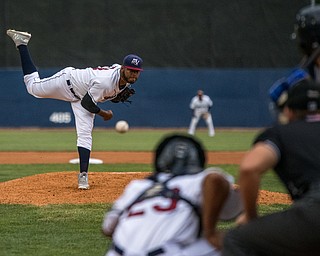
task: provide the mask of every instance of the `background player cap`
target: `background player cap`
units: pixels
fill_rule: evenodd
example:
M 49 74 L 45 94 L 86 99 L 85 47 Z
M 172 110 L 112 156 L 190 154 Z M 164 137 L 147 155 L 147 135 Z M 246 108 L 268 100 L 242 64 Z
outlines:
M 140 57 L 136 55 L 130 54 L 125 57 L 123 61 L 123 66 L 129 69 L 143 71 L 142 67 L 143 61 Z
M 320 109 L 320 86 L 311 80 L 303 80 L 296 85 L 288 91 L 288 99 L 286 103 L 287 106 L 292 109 L 306 110 L 311 112 Z

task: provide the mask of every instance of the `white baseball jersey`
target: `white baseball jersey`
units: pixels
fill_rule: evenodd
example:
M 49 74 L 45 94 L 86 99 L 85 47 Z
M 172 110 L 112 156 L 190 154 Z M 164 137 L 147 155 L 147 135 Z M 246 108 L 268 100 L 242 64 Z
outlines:
M 210 107 L 212 107 L 212 101 L 209 96 L 203 94 L 202 99 L 201 101 L 198 96 L 194 96 L 191 101 L 190 106 L 191 109 L 194 110 L 194 114 L 197 116 L 201 116 L 203 114 L 208 113 Z
M 210 107 L 213 105 L 212 101 L 209 96 L 205 95 L 202 96 L 202 100 L 200 100 L 198 95 L 193 97 L 190 103 L 190 108 L 194 111 L 193 114 L 189 127 L 188 132 L 189 134 L 194 135 L 196 130 L 196 127 L 200 119 L 203 118 L 205 121 L 208 127 L 209 135 L 211 137 L 215 135 L 215 130 L 211 114 L 209 111 Z
M 142 180 L 134 180 L 128 185 L 120 198 L 115 201 L 111 211 L 106 214 L 103 224 L 103 229 L 107 230 L 112 226 L 111 222 L 115 223 L 120 212 L 125 211 L 120 217 L 116 228 L 112 236 L 114 244 L 123 249 L 126 255 L 147 255 L 148 252 L 167 244 L 173 243 L 182 247 L 190 245 L 198 242 L 199 220 L 198 216 L 190 205 L 184 201 L 159 196 L 146 199 L 134 204 L 128 210 L 127 207 L 143 192 L 154 185 L 154 181 L 147 179 Z M 202 204 L 202 184 L 205 178 L 210 173 L 214 171 L 210 170 L 206 170 L 197 174 L 177 176 L 167 183 L 168 188 L 178 190 L 181 196 L 187 199 L 195 205 L 201 208 Z M 199 252 L 202 250 L 204 255 L 220 255 L 215 248 L 201 241 L 199 244 L 200 248 L 192 250 L 198 250 L 198 255 L 203 255 Z M 159 180 L 166 180 L 170 177 L 168 174 L 160 173 Z M 227 176 L 231 185 L 233 178 Z M 117 255 L 110 252 L 106 255 Z
M 77 133 L 77 146 L 83 147 L 91 150 L 92 144 L 92 133 L 95 114 L 91 113 L 82 107 L 81 100 L 87 92 L 95 103 L 102 102 L 115 98 L 117 94 L 131 84 L 128 84 L 120 90 L 119 88 L 120 72 L 121 65 L 115 64 L 109 67 L 104 67 L 80 69 L 76 69 L 72 67 L 68 67 L 47 78 L 40 79 L 39 73 L 37 72 L 24 76 L 24 80 L 28 92 L 32 95 L 38 98 L 48 98 L 61 100 L 71 102 L 71 106 L 74 113 Z
M 116 97 L 116 95 L 120 92 L 119 88 L 120 72 L 121 65 L 115 63 L 113 66 L 107 67 L 90 68 L 82 69 L 72 69 L 70 73 L 71 77 L 70 76 L 71 84 L 76 94 L 82 98 L 87 92 L 88 92 L 95 103 L 102 102 L 109 100 Z
M 104 67 L 80 69 L 76 69 L 72 67 L 68 67 L 60 71 L 48 78 L 40 79 L 38 71 L 24 77 L 25 84 L 29 93 L 38 98 L 50 98 L 73 102 L 83 98 L 84 95 L 88 92 L 95 103 L 102 102 L 115 98 L 120 91 L 119 87 L 120 71 L 121 65 L 115 64 L 109 67 Z M 128 87 L 131 84 L 127 84 Z M 72 88 L 73 91 L 69 90 Z

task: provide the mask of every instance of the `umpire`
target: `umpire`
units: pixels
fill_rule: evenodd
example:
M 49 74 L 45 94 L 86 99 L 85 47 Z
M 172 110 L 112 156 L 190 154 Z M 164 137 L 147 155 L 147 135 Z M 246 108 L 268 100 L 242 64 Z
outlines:
M 245 211 L 238 219 L 238 227 L 228 232 L 224 240 L 223 256 L 233 255 L 240 256 L 266 255 L 307 256 L 320 255 L 320 131 L 320 87 L 311 80 L 304 79 L 291 86 L 288 90 L 283 90 L 278 97 L 287 101 L 276 101 L 281 111 L 287 119 L 287 124 L 279 124 L 265 130 L 257 136 L 251 149 L 244 158 L 240 165 L 239 176 L 240 191 L 244 202 Z M 284 184 L 294 203 L 285 210 L 268 215 L 258 217 L 257 202 L 260 182 L 263 175 L 270 169 L 274 170 Z

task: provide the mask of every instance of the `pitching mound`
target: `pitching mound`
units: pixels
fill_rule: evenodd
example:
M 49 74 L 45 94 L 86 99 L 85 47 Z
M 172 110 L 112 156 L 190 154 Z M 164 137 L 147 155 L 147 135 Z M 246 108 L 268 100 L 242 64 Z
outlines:
M 77 178 L 78 172 L 56 172 L 52 173 L 40 174 L 8 181 L 0 183 L 0 204 L 30 204 L 38 206 L 52 204 L 75 204 L 98 203 L 111 203 L 121 194 L 124 188 L 131 180 L 143 178 L 151 173 L 141 172 L 122 173 L 110 172 L 89 172 L 89 178 L 90 190 L 78 190 L 77 185 Z M 291 201 L 287 194 L 265 191 L 260 191 L 259 204 L 290 204 Z

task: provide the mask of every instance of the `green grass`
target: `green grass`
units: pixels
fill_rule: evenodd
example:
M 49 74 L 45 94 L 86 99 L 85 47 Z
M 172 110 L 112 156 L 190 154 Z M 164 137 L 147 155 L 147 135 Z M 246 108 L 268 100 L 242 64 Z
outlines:
M 31 165 L 23 164 L 20 165 L 16 164 L 12 165 L 6 164 L 2 164 L 4 165 L 0 165 L 0 182 L 6 181 L 19 178 L 33 175 L 38 174 L 53 172 L 74 171 L 78 171 L 78 165 L 70 164 L 29 164 Z M 97 165 L 90 165 L 90 172 L 125 172 L 129 171 L 136 172 L 144 171 L 148 172 L 152 170 L 152 166 L 149 164 L 129 164 L 131 165 L 125 164 L 101 164 Z
M 35 255 L 39 256 L 72 255 L 104 255 L 111 241 L 101 234 L 101 225 L 104 214 L 112 205 L 97 203 L 81 205 L 72 205 L 68 204 L 43 206 L 21 205 L 9 205 L 0 203 L 0 256 L 28 256 Z M 0 151 L 75 151 L 75 144 L 76 136 L 74 130 L 36 130 L 19 130 L 0 130 Z M 98 130 L 93 133 L 95 151 L 118 151 L 122 150 L 131 151 L 149 151 L 153 149 L 160 138 L 166 134 L 174 132 L 174 129 L 138 130 L 131 129 L 128 134 L 118 134 L 111 130 Z M 240 131 L 236 130 L 217 130 L 216 137 L 208 138 L 206 130 L 199 130 L 196 135 L 198 139 L 202 141 L 206 149 L 212 151 L 225 150 L 229 151 L 248 150 L 257 130 Z M 0 183 L 27 176 L 50 172 L 73 171 L 78 169 L 78 165 L 68 164 L 15 164 L 9 165 L 0 163 Z M 90 171 L 95 172 L 132 171 L 152 171 L 152 164 L 104 164 L 90 166 Z M 261 188 L 266 190 L 284 192 L 284 188 L 274 174 L 270 172 L 265 175 L 262 181 Z M 266 214 L 284 209 L 289 206 L 279 205 L 259 206 L 259 210 L 262 214 Z M 237 176 L 237 165 L 220 165 L 228 173 Z M 219 227 L 226 230 L 234 226 L 234 222 L 220 222 Z
M 111 206 L 104 204 L 68 205 L 53 205 L 38 207 L 34 206 L 12 205 L 6 205 L 0 204 L 0 212 L 2 217 L 0 219 L 0 251 L 2 256 L 21 255 L 53 256 L 60 255 L 81 255 L 85 256 L 98 255 L 103 255 L 110 241 L 104 237 L 101 232 L 101 224 L 104 213 Z
M 0 130 L 0 151 L 74 151 L 76 142 L 76 132 L 72 129 L 61 129 L 51 130 L 31 129 L 27 130 L 21 129 L 13 130 Z M 166 135 L 177 132 L 186 132 L 182 129 L 150 129 L 146 130 L 138 129 L 131 129 L 127 134 L 121 134 L 117 133 L 113 130 L 107 129 L 101 129 L 93 131 L 93 151 L 150 151 L 154 149 L 161 138 Z M 203 144 L 206 149 L 212 151 L 226 150 L 231 151 L 240 151 L 247 150 L 250 146 L 254 137 L 257 133 L 257 130 L 239 131 L 241 130 L 217 130 L 215 137 L 208 137 L 206 129 L 197 131 L 196 136 Z

